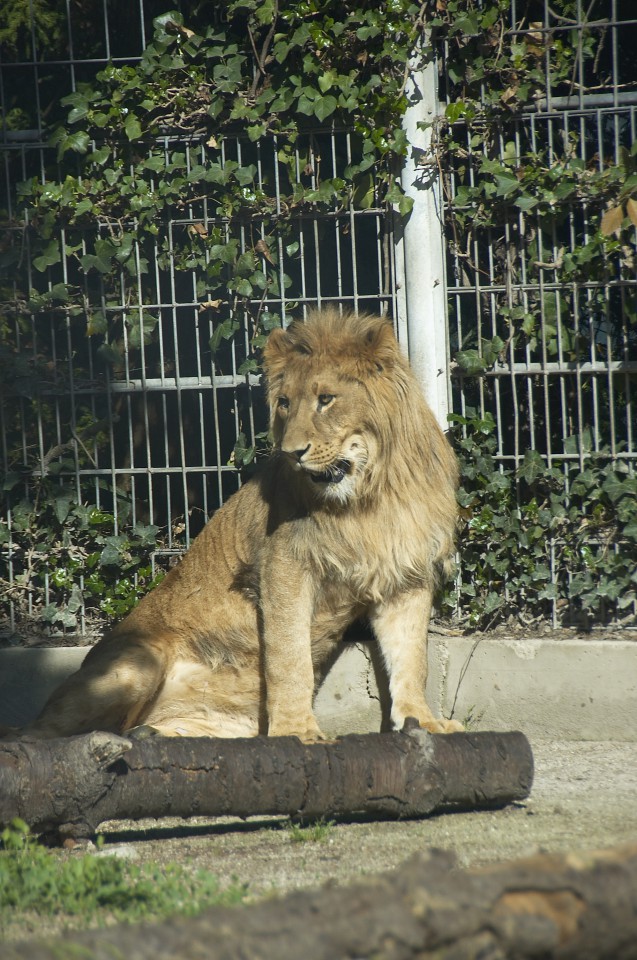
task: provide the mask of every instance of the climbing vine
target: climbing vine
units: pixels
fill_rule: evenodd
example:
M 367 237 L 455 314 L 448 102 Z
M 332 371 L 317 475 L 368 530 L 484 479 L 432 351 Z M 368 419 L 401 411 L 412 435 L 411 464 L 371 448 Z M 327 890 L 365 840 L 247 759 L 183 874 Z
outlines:
M 258 375 L 260 347 L 282 319 L 275 302 L 293 304 L 301 249 L 295 224 L 302 218 L 369 208 L 408 217 L 411 205 L 396 179 L 408 146 L 402 128 L 409 63 L 418 45 L 424 60 L 435 50 L 444 64 L 446 111 L 433 125 L 433 157 L 444 187 L 450 276 L 477 289 L 487 269 L 494 294 L 489 331 L 451 322 L 453 366 L 468 402 L 452 425 L 462 465 L 461 572 L 443 607 L 475 627 L 516 617 L 581 616 L 588 622 L 630 615 L 636 591 L 634 478 L 598 437 L 584 449 L 583 433 L 572 429 L 572 451 L 561 460 L 546 449 L 517 449 L 514 469 L 503 456 L 511 437 L 497 439 L 492 413 L 494 374 L 522 355 L 530 362 L 604 356 L 621 341 L 626 357 L 637 349 L 633 227 L 637 216 L 637 148 L 628 140 L 617 155 L 585 158 L 582 128 L 573 129 L 558 143 L 544 131 L 529 134 L 528 111 L 545 97 L 568 97 L 587 83 L 601 89 L 608 83 L 607 33 L 593 3 L 587 23 L 578 25 L 576 0 L 554 0 L 545 23 L 545 4 L 528 0 L 513 24 L 509 0 L 393 0 L 381 5 L 363 0 L 226 0 L 221 4 L 195 4 L 187 16 L 165 9 L 154 21 L 154 34 L 141 59 L 110 63 L 52 107 L 48 169 L 22 181 L 17 199 L 20 216 L 6 221 L 15 241 L 0 248 L 2 294 L 0 378 L 10 401 L 5 422 L 7 461 L 0 539 L 13 605 L 61 628 L 77 629 L 83 604 L 101 606 L 99 616 L 120 616 L 148 586 L 153 539 L 165 535 L 150 522 L 133 524 L 129 490 L 95 491 L 75 479 L 107 441 L 101 422 L 111 412 L 86 405 L 79 420 L 66 412 L 63 451 L 24 431 L 30 409 L 48 424 L 60 417 L 48 397 L 65 393 L 65 365 L 44 351 L 38 329 L 83 331 L 87 347 L 73 356 L 76 377 L 121 379 L 151 363 L 154 376 L 171 372 L 160 345 L 162 290 L 191 303 L 207 330 L 205 347 L 213 371 Z M 37 35 L 59 45 L 65 18 L 35 3 Z M 24 46 L 24 2 L 12 0 L 3 41 Z M 253 462 L 259 438 L 242 431 L 231 456 L 237 468 Z M 348 130 L 349 144 L 330 165 L 320 162 L 327 139 Z M 27 108 L 9 104 L 8 123 L 20 127 Z M 623 293 L 608 306 L 606 290 L 619 278 Z
M 610 29 L 604 4 L 591 3 L 584 16 L 576 3 L 524 3 L 515 23 L 508 3 L 469 4 L 442 0 L 428 23 L 446 63 L 447 107 L 432 130 L 445 196 L 449 275 L 455 288 L 475 290 L 474 308 L 450 316 L 458 414 L 451 421 L 461 463 L 460 503 L 463 522 L 458 579 L 446 600 L 463 621 L 474 626 L 543 619 L 586 627 L 613 619 L 634 624 L 637 593 L 637 482 L 626 454 L 633 425 L 629 421 L 635 379 L 617 375 L 612 382 L 552 378 L 543 386 L 540 373 L 555 364 L 562 369 L 637 357 L 637 288 L 634 282 L 637 175 L 637 144 L 613 116 L 566 124 L 559 111 L 590 90 L 599 97 L 619 83 L 618 66 L 627 89 L 637 90 L 637 75 L 630 63 L 631 36 L 617 42 L 612 62 Z M 532 437 L 534 389 L 545 393 L 539 428 Z M 539 370 L 534 382 L 510 377 L 514 364 Z M 599 419 L 593 412 L 597 404 L 614 412 Z
M 237 0 L 193 9 L 187 19 L 170 9 L 154 19 L 154 36 L 137 62 L 110 63 L 50 108 L 48 170 L 22 182 L 16 199 L 25 221 L 9 223 L 16 241 L 0 250 L 4 279 L 0 363 L 8 413 L 5 419 L 8 459 L 3 491 L 5 520 L 0 523 L 6 594 L 22 624 L 33 618 L 59 629 L 80 629 L 86 609 L 92 623 L 123 613 L 149 587 L 149 553 L 155 535 L 179 548 L 184 524 L 166 532 L 147 520 L 136 524 L 131 490 L 75 479 L 92 471 L 108 441 L 108 426 L 126 407 L 108 408 L 104 397 L 73 411 L 61 401 L 74 383 L 124 380 L 131 375 L 171 376 L 175 359 L 163 353 L 161 302 L 174 299 L 191 302 L 200 320 L 197 331 L 209 330 L 200 352 L 217 374 L 257 375 L 260 349 L 271 329 L 281 323 L 276 301 L 291 303 L 291 268 L 299 272 L 299 220 L 352 209 L 409 212 L 410 204 L 395 179 L 407 144 L 401 128 L 407 56 L 421 29 L 419 5 L 402 0 L 383 5 L 355 2 Z M 230 457 L 237 468 L 249 467 L 264 436 L 241 430 Z M 63 19 L 37 5 L 32 9 L 40 42 L 50 29 L 58 57 Z M 24 0 L 11 0 L 16 52 L 28 50 Z M 335 133 L 347 130 L 348 144 L 329 165 L 320 163 L 323 149 Z M 12 106 L 8 115 L 17 127 L 27 122 L 28 105 Z M 42 440 L 37 423 L 46 431 L 62 433 L 63 443 Z M 73 342 L 73 376 L 60 360 Z M 80 14 L 90 20 L 87 0 Z M 277 149 L 261 150 L 264 141 Z
M 291 282 L 279 263 L 281 252 L 296 254 L 288 225 L 299 212 L 396 204 L 403 214 L 411 207 L 395 180 L 396 164 L 407 148 L 399 121 L 404 107 L 405 58 L 417 35 L 416 4 L 396 0 L 381 11 L 373 5 L 239 1 L 225 4 L 223 25 L 192 28 L 174 11 L 155 19 L 155 36 L 137 65 L 109 66 L 62 100 L 68 116 L 49 138 L 67 175 L 44 183 L 35 178 L 22 186 L 21 197 L 29 214 L 32 267 L 50 279 L 46 298 L 28 298 L 29 308 L 51 307 L 84 320 L 88 336 L 102 339 L 100 357 L 117 367 L 127 349 L 151 342 L 158 324 L 153 278 L 147 275 L 153 254 L 162 270 L 196 271 L 199 308 L 212 316 L 215 328 L 209 344 L 213 353 L 241 328 L 241 311 L 250 317 L 251 347 L 257 350 L 280 317 L 264 309 L 266 296 L 281 297 Z M 321 170 L 316 137 L 327 122 L 355 132 L 356 153 L 336 172 Z M 258 169 L 256 145 L 263 137 L 277 136 L 276 168 Z M 248 353 L 238 373 L 254 372 L 258 365 L 253 353 Z M 181 213 L 182 226 L 169 231 L 166 222 Z M 122 319 L 122 302 L 131 305 Z

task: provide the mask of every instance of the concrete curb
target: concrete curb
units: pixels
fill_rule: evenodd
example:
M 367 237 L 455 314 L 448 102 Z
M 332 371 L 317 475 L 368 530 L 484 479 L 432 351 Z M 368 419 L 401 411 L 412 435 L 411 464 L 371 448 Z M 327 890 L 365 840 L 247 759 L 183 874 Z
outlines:
M 430 673 L 427 689 L 429 702 L 436 715 L 454 716 L 473 729 L 519 729 L 531 737 L 560 740 L 594 740 L 637 741 L 637 642 L 622 640 L 566 640 L 445 637 L 433 634 L 430 640 Z M 328 735 L 377 730 L 387 721 L 388 695 L 374 642 L 348 642 L 327 676 L 316 698 L 316 711 L 321 726 Z M 0 650 L 0 725 L 23 725 L 37 714 L 52 691 L 66 676 L 79 667 L 89 648 L 40 648 Z
M 431 708 L 453 716 L 477 729 L 520 729 L 530 737 L 558 740 L 586 740 L 637 741 L 637 643 L 629 640 L 551 639 L 503 639 L 451 637 L 435 639 L 430 665 Z

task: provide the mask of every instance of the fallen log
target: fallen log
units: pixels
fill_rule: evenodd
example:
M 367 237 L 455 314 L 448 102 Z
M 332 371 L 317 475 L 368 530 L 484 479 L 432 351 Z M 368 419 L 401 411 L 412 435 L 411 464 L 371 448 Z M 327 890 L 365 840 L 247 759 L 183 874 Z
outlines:
M 397 870 L 374 877 L 354 886 L 301 892 L 248 907 L 213 908 L 194 918 L 177 918 L 157 924 L 118 927 L 88 932 L 66 932 L 63 939 L 3 946 L 2 960 L 57 960 L 61 957 L 80 956 L 86 960 L 112 960 L 114 956 L 140 960 L 200 960 L 271 960 L 341 960 L 374 957 L 384 960 L 524 960 L 531 957 L 546 960 L 626 960 L 637 957 L 637 844 L 609 851 L 583 854 L 544 855 L 468 871 L 453 870 L 453 855 L 434 850 L 411 858 Z
M 367 816 L 379 818 L 420 817 L 449 806 L 471 809 L 499 806 L 528 797 L 533 777 L 533 756 L 528 742 L 521 732 L 431 735 L 408 722 L 402 732 L 346 736 L 334 742 L 303 743 L 295 737 L 219 739 L 153 737 L 139 741 L 102 733 L 44 741 L 22 739 L 0 742 L 0 824 L 19 816 L 36 831 L 55 829 L 63 836 L 92 837 L 103 820 L 177 816 L 241 816 L 277 814 L 309 818 Z

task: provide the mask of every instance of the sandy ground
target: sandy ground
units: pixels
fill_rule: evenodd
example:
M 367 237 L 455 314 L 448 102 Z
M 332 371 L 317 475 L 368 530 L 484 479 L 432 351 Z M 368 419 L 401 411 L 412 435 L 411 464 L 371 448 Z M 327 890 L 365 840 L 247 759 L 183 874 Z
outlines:
M 534 742 L 535 776 L 530 799 L 496 811 L 444 814 L 417 821 L 335 824 L 321 841 L 295 842 L 288 822 L 278 819 L 171 821 L 147 821 L 122 829 L 122 824 L 105 824 L 106 849 L 139 859 L 167 862 L 173 860 L 212 870 L 224 883 L 239 882 L 247 885 L 251 899 L 327 882 L 347 883 L 364 874 L 395 868 L 412 853 L 431 846 L 453 850 L 461 867 L 526 856 L 536 852 L 602 848 L 637 839 L 637 743 Z

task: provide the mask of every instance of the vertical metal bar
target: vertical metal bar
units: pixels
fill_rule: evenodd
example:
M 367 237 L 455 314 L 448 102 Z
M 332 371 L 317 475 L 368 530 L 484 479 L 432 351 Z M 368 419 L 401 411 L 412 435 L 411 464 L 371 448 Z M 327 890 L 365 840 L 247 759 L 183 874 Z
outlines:
M 405 354 L 408 350 L 407 309 L 406 305 L 405 278 L 404 235 L 402 222 L 395 217 L 392 222 L 393 242 L 392 247 L 394 268 L 394 316 L 398 341 L 405 346 Z M 388 222 L 389 217 L 385 217 Z
M 14 584 L 14 564 L 13 560 L 14 552 L 13 524 L 12 519 L 11 499 L 8 499 L 6 518 L 8 534 L 8 543 L 6 544 L 7 554 L 7 570 L 10 591 Z M 9 452 L 7 444 L 8 430 L 7 423 L 5 417 L 5 404 L 4 401 L 0 403 L 0 434 L 2 441 L 2 448 L 4 472 L 9 473 Z M 15 606 L 15 602 L 12 595 L 8 602 L 9 624 L 12 633 L 16 628 Z
M 108 0 L 103 0 L 103 20 L 105 35 L 105 45 L 106 49 L 105 52 L 107 61 L 111 59 L 110 33 L 109 29 L 108 12 Z
M 320 248 L 320 241 L 318 219 L 315 215 L 312 221 L 313 231 L 314 257 L 314 265 L 316 281 L 316 295 L 317 305 L 320 310 L 323 298 L 322 287 Z M 310 162 L 312 169 L 312 185 L 313 189 L 317 189 L 319 185 L 320 167 L 320 155 L 315 151 L 312 138 L 310 140 L 308 149 Z
M 70 66 L 71 88 L 73 92 L 76 90 L 75 65 L 74 45 L 70 9 L 70 0 L 66 0 L 66 16 L 68 36 L 68 45 Z
M 180 344 L 175 283 L 173 225 L 171 221 L 169 232 L 169 245 L 171 269 L 170 274 L 170 292 L 171 302 L 170 306 L 172 321 L 172 332 L 174 347 L 175 377 L 175 393 L 177 405 L 178 422 L 177 427 L 179 450 L 179 461 L 184 511 L 184 521 L 186 533 L 186 543 L 190 545 L 190 518 L 188 508 L 188 480 L 186 467 L 187 463 L 183 425 L 183 403 L 182 394 Z M 169 523 L 173 521 L 172 512 L 169 513 Z M 169 422 L 167 417 L 165 424 Z M 167 460 L 167 464 L 171 461 Z
M 196 364 L 196 374 L 198 383 L 203 384 L 203 365 L 201 353 L 201 334 L 202 316 L 198 306 L 194 306 L 193 324 L 194 328 Z M 197 403 L 199 415 L 199 438 L 200 458 L 202 467 L 206 467 L 206 443 L 205 438 L 206 422 L 204 396 L 204 391 L 200 389 L 197 393 Z M 209 513 L 206 478 L 204 471 L 197 476 L 197 484 L 201 486 L 201 494 L 202 510 L 207 518 Z M 194 305 L 198 305 L 197 274 L 193 269 L 190 274 L 192 286 L 192 300 Z M 200 162 L 205 167 L 206 159 L 203 143 L 200 148 Z M 204 226 L 208 229 L 207 203 L 204 199 Z
M 352 260 L 352 304 L 354 312 L 358 313 L 360 309 L 359 298 L 357 265 L 356 260 L 356 231 L 358 215 L 354 208 L 353 198 L 349 198 L 348 215 L 349 221 L 348 226 L 350 242 L 350 252 Z M 349 130 L 345 135 L 345 153 L 348 166 L 352 163 L 352 154 L 351 133 Z M 338 266 L 339 272 L 339 298 L 342 299 L 344 295 L 340 273 L 340 245 L 339 246 L 339 262 Z M 337 220 L 335 225 L 337 244 L 340 244 L 339 224 Z M 379 278 L 383 277 L 379 265 Z M 334 176 L 338 175 L 334 166 Z
M 140 31 L 141 37 L 141 51 L 145 50 L 146 46 L 145 24 L 144 19 L 144 4 L 143 0 L 139 0 Z
M 341 258 L 341 248 L 340 227 L 339 218 L 335 216 L 333 225 L 336 260 L 336 273 L 337 295 L 340 302 L 343 297 L 343 282 Z M 332 178 L 336 178 L 338 174 L 336 159 L 336 137 L 333 127 L 330 134 L 331 162 L 331 174 Z M 354 300 L 355 310 L 357 307 L 357 302 L 356 298 L 357 290 L 357 283 L 354 286 Z M 356 266 L 354 256 L 353 260 L 354 270 Z
M 42 115 L 40 95 L 40 88 L 38 67 L 39 61 L 35 29 L 35 19 L 31 8 L 32 4 L 32 0 L 29 3 L 30 11 L 31 45 L 33 72 L 33 79 L 34 97 L 36 105 L 37 128 L 40 140 L 45 136 L 42 124 Z
M 277 238 L 279 283 L 281 303 L 280 304 L 280 312 L 282 325 L 286 327 L 286 315 L 287 311 L 286 294 L 284 283 L 285 265 L 283 239 L 279 232 Z M 275 200 L 275 206 L 277 217 L 281 216 L 281 189 L 278 152 L 279 148 L 278 137 L 273 134 L 272 142 Z M 299 165 L 297 148 L 295 152 L 296 160 L 296 175 L 298 181 L 298 171 Z M 299 231 L 302 241 L 302 228 L 299 224 Z M 303 257 L 301 253 L 301 268 L 303 265 Z

